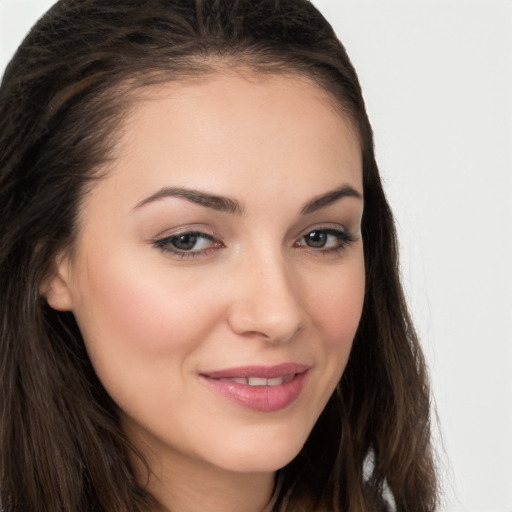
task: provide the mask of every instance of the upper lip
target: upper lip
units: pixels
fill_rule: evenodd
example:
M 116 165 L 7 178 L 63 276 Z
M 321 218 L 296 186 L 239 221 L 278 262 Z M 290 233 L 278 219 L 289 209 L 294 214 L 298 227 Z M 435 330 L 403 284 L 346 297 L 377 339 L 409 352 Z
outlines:
M 252 377 L 270 379 L 290 375 L 299 374 L 305 372 L 309 367 L 308 365 L 297 363 L 285 363 L 273 366 L 257 365 L 230 368 L 204 372 L 200 372 L 201 375 L 209 378 L 216 379 L 247 378 Z

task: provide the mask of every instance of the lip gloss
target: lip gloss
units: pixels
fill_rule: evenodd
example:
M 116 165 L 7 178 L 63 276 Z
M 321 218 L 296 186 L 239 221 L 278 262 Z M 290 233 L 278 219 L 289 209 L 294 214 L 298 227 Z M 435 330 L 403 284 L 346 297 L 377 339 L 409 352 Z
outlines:
M 292 363 L 285 364 L 269 367 L 261 366 L 241 367 L 199 374 L 200 378 L 215 392 L 245 408 L 261 412 L 270 412 L 282 409 L 293 403 L 299 396 L 303 389 L 308 370 L 308 366 Z M 250 385 L 254 382 L 258 385 Z

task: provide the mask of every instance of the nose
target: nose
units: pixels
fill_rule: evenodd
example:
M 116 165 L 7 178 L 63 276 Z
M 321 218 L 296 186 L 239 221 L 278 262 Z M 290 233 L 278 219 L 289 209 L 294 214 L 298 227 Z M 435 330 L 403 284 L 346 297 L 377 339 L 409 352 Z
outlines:
M 299 283 L 294 277 L 291 269 L 282 258 L 267 254 L 259 258 L 253 258 L 249 261 L 245 261 L 243 267 L 237 272 L 233 283 L 236 291 L 229 311 L 228 322 L 234 332 L 245 337 L 258 338 L 274 344 L 285 342 L 292 338 L 307 325 L 307 313 L 304 307 Z

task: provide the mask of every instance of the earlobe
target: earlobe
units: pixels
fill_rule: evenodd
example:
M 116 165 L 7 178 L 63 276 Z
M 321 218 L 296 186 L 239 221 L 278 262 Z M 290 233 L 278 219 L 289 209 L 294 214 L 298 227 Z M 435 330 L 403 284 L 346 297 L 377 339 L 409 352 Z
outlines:
M 53 270 L 48 278 L 44 279 L 39 288 L 41 295 L 45 297 L 47 302 L 53 309 L 61 311 L 67 311 L 72 310 L 73 305 L 72 296 L 70 288 L 70 283 L 69 274 L 65 258 L 59 258 L 60 261 L 56 262 Z

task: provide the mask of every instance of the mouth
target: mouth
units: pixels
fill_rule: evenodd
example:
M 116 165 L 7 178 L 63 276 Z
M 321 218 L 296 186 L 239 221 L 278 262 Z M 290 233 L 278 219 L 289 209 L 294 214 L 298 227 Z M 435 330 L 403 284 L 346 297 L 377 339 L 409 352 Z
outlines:
M 271 412 L 286 408 L 298 399 L 304 386 L 309 367 L 306 365 L 294 363 L 286 363 L 275 366 L 256 366 L 240 367 L 202 373 L 198 376 L 213 391 L 232 402 L 245 408 L 261 412 Z
M 296 374 L 291 374 L 293 375 L 289 375 L 273 378 L 250 377 L 244 378 L 222 378 L 218 380 L 228 382 L 234 382 L 245 385 L 254 386 L 278 386 L 286 383 L 290 381 L 294 378 Z

